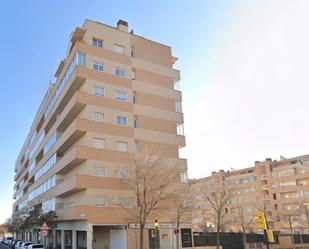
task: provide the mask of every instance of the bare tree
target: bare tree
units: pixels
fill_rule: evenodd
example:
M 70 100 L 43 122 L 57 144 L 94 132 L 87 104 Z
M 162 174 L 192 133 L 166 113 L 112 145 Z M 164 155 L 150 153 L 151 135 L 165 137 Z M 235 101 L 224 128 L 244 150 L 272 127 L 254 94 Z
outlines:
M 180 170 L 177 170 L 177 166 L 171 159 L 164 158 L 157 154 L 155 154 L 151 151 L 146 153 L 142 153 L 132 154 L 131 165 L 132 169 L 129 177 L 122 180 L 129 186 L 129 190 L 134 193 L 134 198 L 136 201 L 136 206 L 129 208 L 128 211 L 132 220 L 139 224 L 140 233 L 139 236 L 139 248 L 143 249 L 144 239 L 144 231 L 147 220 L 149 220 L 150 216 L 156 212 L 156 211 L 165 209 L 164 207 L 164 203 L 168 202 L 173 195 L 180 181 Z
M 187 183 L 183 183 L 183 187 L 178 190 L 173 198 L 174 205 L 175 211 L 172 216 L 171 221 L 176 224 L 177 233 L 176 234 L 176 249 L 180 249 L 179 241 L 179 237 L 180 225 L 182 222 L 186 222 L 191 219 L 191 215 L 193 211 L 197 209 L 197 208 L 194 202 L 194 197 L 192 194 L 191 188 L 189 184 Z
M 206 191 L 208 192 L 205 196 L 207 202 L 210 209 L 209 215 L 210 214 L 211 215 L 216 226 L 216 248 L 219 249 L 220 247 L 220 233 L 222 229 L 222 227 L 223 221 L 227 213 L 228 202 L 229 202 L 234 195 L 234 192 L 229 188 L 222 183 L 218 183 L 220 184 L 213 184 L 209 185 L 209 189 Z
M 247 239 L 246 235 L 248 231 L 253 229 L 254 223 L 254 214 L 258 209 L 255 202 L 251 199 L 241 199 L 237 198 L 236 205 L 232 210 L 233 224 L 234 224 L 238 225 L 241 229 L 242 234 L 243 238 L 243 245 L 244 249 L 248 249 L 247 243 Z
M 295 243 L 293 233 L 294 235 L 294 229 L 293 224 L 294 222 L 298 222 L 300 217 L 300 212 L 299 205 L 294 205 L 294 208 L 289 209 L 287 208 L 282 208 L 279 213 L 280 221 L 281 224 L 283 224 L 283 222 L 286 222 L 289 228 L 291 236 L 291 240 L 293 248 L 294 249 L 295 249 Z
M 304 216 L 305 218 L 307 230 L 308 235 L 309 233 L 309 205 L 307 202 L 306 204 L 302 202 L 302 203 L 299 204 L 299 208 L 300 210 L 301 216 Z

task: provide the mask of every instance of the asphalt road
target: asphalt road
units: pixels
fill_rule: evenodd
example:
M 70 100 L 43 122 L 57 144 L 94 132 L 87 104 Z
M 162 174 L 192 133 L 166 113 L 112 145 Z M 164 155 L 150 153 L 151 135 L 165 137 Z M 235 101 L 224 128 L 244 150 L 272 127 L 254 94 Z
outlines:
M 0 243 L 0 249 L 8 249 L 10 248 L 4 245 L 5 244 Z

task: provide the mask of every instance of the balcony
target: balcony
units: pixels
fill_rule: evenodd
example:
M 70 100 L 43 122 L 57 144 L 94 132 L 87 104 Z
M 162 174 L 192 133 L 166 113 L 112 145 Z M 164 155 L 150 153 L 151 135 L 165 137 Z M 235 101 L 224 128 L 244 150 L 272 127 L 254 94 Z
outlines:
M 185 136 L 170 133 L 160 132 L 154 131 L 137 128 L 135 130 L 135 138 L 138 140 L 143 140 L 152 141 L 160 143 L 164 143 L 169 144 L 176 145 L 180 147 L 184 147 L 185 145 Z
M 128 220 L 128 215 L 127 211 L 121 208 L 110 207 L 104 208 L 100 208 L 89 206 L 83 205 L 78 206 L 74 206 L 69 208 L 65 208 L 57 210 L 58 216 L 58 220 L 87 220 L 92 223 L 97 224 L 126 224 Z
M 69 177 L 56 186 L 55 195 L 57 197 L 65 197 L 77 192 L 85 190 L 88 188 L 102 189 L 113 190 L 127 190 L 128 188 L 127 184 L 122 181 L 118 178 L 106 177 L 100 177 L 88 175 L 75 175 L 77 176 L 73 176 Z

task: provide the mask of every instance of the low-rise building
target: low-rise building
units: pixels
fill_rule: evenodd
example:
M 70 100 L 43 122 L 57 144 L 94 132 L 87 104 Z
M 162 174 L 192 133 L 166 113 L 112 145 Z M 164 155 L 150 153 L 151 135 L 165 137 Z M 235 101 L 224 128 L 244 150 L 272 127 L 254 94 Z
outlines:
M 268 159 L 262 162 L 256 161 L 253 167 L 237 170 L 213 172 L 211 176 L 191 181 L 195 203 L 200 208 L 194 211 L 192 220 L 194 228 L 199 231 L 208 230 L 215 230 L 216 224 L 207 197 L 214 185 L 219 190 L 220 186 L 232 194 L 228 202 L 224 207 L 224 219 L 222 220 L 223 228 L 227 232 L 231 231 L 235 232 L 242 231 L 242 225 L 245 225 L 247 231 L 257 231 L 253 217 L 255 212 L 260 211 L 265 212 L 269 227 L 275 230 L 290 231 L 289 218 L 291 218 L 293 229 L 300 231 L 309 229 L 309 155 L 305 155 L 288 159 L 281 157 L 280 161 Z

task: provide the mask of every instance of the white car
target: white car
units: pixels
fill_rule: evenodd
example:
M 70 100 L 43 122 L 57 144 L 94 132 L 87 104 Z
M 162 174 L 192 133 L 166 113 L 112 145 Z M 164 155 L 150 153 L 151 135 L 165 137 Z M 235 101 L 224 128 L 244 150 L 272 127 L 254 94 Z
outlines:
M 4 240 L 4 244 L 7 245 L 8 245 L 12 242 L 13 238 L 14 237 L 6 237 Z
M 41 244 L 33 244 L 29 246 L 28 245 L 28 249 L 44 249 L 44 246 Z
M 27 246 L 34 244 L 31 242 L 24 242 L 24 244 L 23 242 L 19 248 L 20 249 L 27 249 Z
M 15 249 L 19 249 L 21 246 L 23 242 L 24 244 L 24 241 L 20 241 L 15 245 Z

